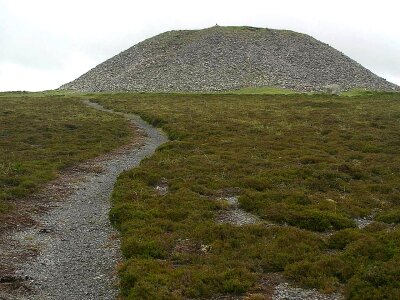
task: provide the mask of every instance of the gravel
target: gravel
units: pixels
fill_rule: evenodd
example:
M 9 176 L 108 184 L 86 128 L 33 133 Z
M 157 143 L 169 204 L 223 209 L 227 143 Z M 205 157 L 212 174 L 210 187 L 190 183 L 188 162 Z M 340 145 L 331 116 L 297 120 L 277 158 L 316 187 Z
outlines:
M 186 30 L 166 32 L 141 42 L 100 64 L 77 79 L 60 87 L 60 89 L 75 90 L 86 92 L 117 91 L 160 92 L 174 92 L 181 91 L 202 92 L 232 90 L 247 87 L 257 87 L 274 86 L 301 91 L 319 91 L 332 92 L 330 87 L 335 86 L 338 91 L 356 88 L 364 88 L 372 90 L 400 90 L 400 87 L 379 77 L 336 49 L 307 35 L 287 30 L 276 30 L 264 28 L 242 27 L 225 27 L 216 26 L 201 30 Z
M 343 295 L 339 293 L 324 294 L 315 289 L 305 289 L 293 286 L 289 283 L 284 281 L 284 279 L 278 275 L 279 280 L 271 280 L 261 283 L 266 289 L 262 291 L 263 292 L 257 295 L 268 295 L 267 299 L 278 300 L 340 300 L 344 299 Z M 217 219 L 217 223 L 228 223 L 237 226 L 241 226 L 251 224 L 258 224 L 262 222 L 260 218 L 239 208 L 238 196 L 226 196 L 218 199 L 227 201 L 228 205 L 228 209 L 221 212 Z M 221 296 L 212 299 L 225 300 L 233 300 L 248 299 L 247 296 L 241 297 Z M 267 226 L 279 226 L 272 224 L 264 224 Z
M 374 220 L 373 221 L 373 216 L 368 216 L 370 217 L 362 217 L 354 219 L 358 228 L 361 229 L 365 228 L 366 227 L 371 224 Z
M 24 282 L 17 285 L 18 288 L 10 291 L 0 291 L 0 299 L 33 299 L 37 300 L 54 299 L 115 299 L 118 294 L 118 286 L 116 272 L 116 266 L 122 259 L 119 249 L 118 235 L 111 225 L 108 216 L 110 205 L 109 201 L 117 176 L 122 172 L 138 165 L 142 159 L 152 154 L 158 146 L 167 141 L 166 135 L 151 126 L 135 115 L 118 113 L 130 120 L 135 127 L 139 129 L 145 137 L 140 145 L 133 143 L 123 149 L 88 162 L 57 183 L 49 186 L 48 192 L 43 194 L 50 198 L 62 198 L 57 201 L 49 201 L 49 209 L 46 213 L 35 216 L 37 225 L 31 228 L 13 232 L 6 237 L 6 245 L 12 245 L 1 252 L 0 259 L 9 259 L 18 256 L 18 251 L 32 251 L 31 255 L 24 255 L 25 259 L 19 259 L 14 262 L 14 274 L 2 280 L 12 282 Z M 98 104 L 86 101 L 87 105 L 103 111 L 110 112 Z
M 315 289 L 310 289 L 308 290 L 300 288 L 293 287 L 287 283 L 281 283 L 276 286 L 272 299 L 275 300 L 341 300 L 345 298 L 339 293 L 327 294 L 323 294 L 319 292 Z
M 241 226 L 251 224 L 256 224 L 262 222 L 257 216 L 247 212 L 240 208 L 239 207 L 239 202 L 237 196 L 233 196 L 229 197 L 219 198 L 228 202 L 229 208 L 228 210 L 222 211 L 217 220 L 218 223 L 226 223 L 238 226 Z
M 167 180 L 164 178 L 162 178 L 160 182 L 156 185 L 154 189 L 159 195 L 163 196 L 169 193 L 169 188 Z
M 152 154 L 158 146 L 167 141 L 167 137 L 135 115 L 120 113 L 105 109 L 98 104 L 86 101 L 87 105 L 103 111 L 123 115 L 146 136 L 143 140 L 112 153 L 90 161 L 60 176 L 59 180 L 48 185 L 47 192 L 42 195 L 48 198 L 49 209 L 46 213 L 37 215 L 36 226 L 26 229 L 10 233 L 1 244 L 0 260 L 10 261 L 14 268 L 13 273 L 0 278 L 0 284 L 7 282 L 13 288 L 2 291 L 0 285 L 0 299 L 12 300 L 81 299 L 116 299 L 118 295 L 118 285 L 116 273 L 116 266 L 122 259 L 119 249 L 118 235 L 109 222 L 108 215 L 110 207 L 109 199 L 117 176 L 123 171 L 137 166 L 142 159 Z M 343 299 L 342 294 L 323 294 L 314 289 L 305 289 L 294 287 L 281 279 L 276 282 L 267 282 L 265 291 L 272 300 L 336 300 Z M 237 226 L 260 223 L 260 218 L 239 208 L 238 197 L 232 195 L 219 198 L 228 202 L 228 209 L 221 214 L 217 221 L 223 223 L 229 223 Z M 163 178 L 154 188 L 161 195 L 168 193 L 168 182 Z M 246 299 L 240 296 L 221 296 L 212 299 Z M 208 251 L 207 245 L 202 245 L 202 251 Z

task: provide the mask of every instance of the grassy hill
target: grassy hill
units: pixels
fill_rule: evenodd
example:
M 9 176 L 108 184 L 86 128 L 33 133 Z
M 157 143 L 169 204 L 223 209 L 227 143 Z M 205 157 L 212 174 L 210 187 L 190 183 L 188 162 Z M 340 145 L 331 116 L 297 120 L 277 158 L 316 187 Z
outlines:
M 56 178 L 58 171 L 111 150 L 127 142 L 131 134 L 127 122 L 122 118 L 94 111 L 88 108 L 77 97 L 51 95 L 51 93 L 0 93 L 0 221 L 3 220 L 4 214 L 18 208 L 18 199 L 28 196 L 39 189 L 45 183 Z
M 259 95 L 148 95 L 116 94 L 95 97 L 103 105 L 120 111 L 137 113 L 153 124 L 162 127 L 172 139 L 137 169 L 127 172 L 120 177 L 115 188 L 111 218 L 122 234 L 122 250 L 126 260 L 120 271 L 123 295 L 129 299 L 172 299 L 210 297 L 219 294 L 241 294 L 251 291 L 267 273 L 282 272 L 289 279 L 303 286 L 314 287 L 326 292 L 343 289 L 348 299 L 395 299 L 400 291 L 398 285 L 400 240 L 399 221 L 399 153 L 400 99 L 398 94 L 376 94 L 351 98 L 317 95 L 295 95 L 281 96 Z M 233 193 L 238 194 L 241 208 L 258 216 L 264 221 L 260 224 L 239 226 L 216 223 L 217 216 L 226 209 L 226 204 L 218 199 Z M 161 182 L 168 182 L 169 193 L 161 196 L 154 188 Z
M 276 95 L 250 94 L 259 91 L 245 90 L 243 94 L 101 94 L 66 96 L 4 94 L 0 96 L 0 219 L 18 206 L 18 199 L 31 194 L 46 182 L 54 178 L 58 170 L 112 149 L 126 142 L 129 136 L 127 123 L 121 118 L 88 109 L 80 100 L 89 98 L 117 111 L 136 113 L 167 132 L 170 141 L 159 148 L 155 155 L 143 161 L 139 168 L 124 173 L 118 180 L 113 194 L 110 218 L 121 233 L 123 254 L 126 259 L 119 269 L 122 297 L 128 299 L 173 299 L 206 298 L 221 295 L 255 295 L 265 276 L 276 273 L 283 274 L 287 280 L 304 287 L 315 287 L 324 292 L 343 291 L 347 299 L 397 299 L 400 289 L 398 280 L 400 271 L 400 186 L 400 97 L 398 93 L 383 93 L 355 92 L 353 97 L 302 94 Z M 219 216 L 230 209 L 224 197 L 238 196 L 240 209 L 257 216 L 260 223 L 241 226 L 218 222 Z M 156 188 L 162 184 L 168 193 L 162 193 Z

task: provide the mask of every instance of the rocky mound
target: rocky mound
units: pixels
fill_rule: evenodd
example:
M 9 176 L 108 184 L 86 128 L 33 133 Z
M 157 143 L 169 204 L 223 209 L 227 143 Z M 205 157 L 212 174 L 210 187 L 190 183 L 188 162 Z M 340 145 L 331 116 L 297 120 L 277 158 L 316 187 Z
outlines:
M 186 91 L 217 91 L 239 89 L 245 87 L 261 87 L 272 86 L 302 91 L 322 91 L 329 85 L 338 85 L 342 91 L 354 88 L 364 88 L 374 90 L 399 90 L 399 87 L 374 74 L 342 53 L 308 35 L 285 30 L 276 30 L 248 27 L 216 27 L 200 30 L 169 31 L 146 40 L 100 64 L 77 79 L 59 88 L 89 92 L 114 91 L 163 92 Z

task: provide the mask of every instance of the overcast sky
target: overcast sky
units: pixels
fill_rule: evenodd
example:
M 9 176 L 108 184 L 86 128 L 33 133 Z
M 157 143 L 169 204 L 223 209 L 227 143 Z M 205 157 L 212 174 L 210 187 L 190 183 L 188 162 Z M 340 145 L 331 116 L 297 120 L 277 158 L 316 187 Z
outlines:
M 166 0 L 162 1 L 148 0 L 133 1 L 117 0 L 108 1 L 96 0 L 0 0 L 0 91 L 15 90 L 23 90 L 36 91 L 56 88 L 76 78 L 103 61 L 145 39 L 162 32 L 174 29 L 197 29 L 220 25 L 244 25 L 282 29 L 289 29 L 309 34 L 343 52 L 380 76 L 400 85 L 400 0 L 363 1 L 353 0 L 318 1 L 310 0 L 239 0 L 212 0 L 190 1 Z

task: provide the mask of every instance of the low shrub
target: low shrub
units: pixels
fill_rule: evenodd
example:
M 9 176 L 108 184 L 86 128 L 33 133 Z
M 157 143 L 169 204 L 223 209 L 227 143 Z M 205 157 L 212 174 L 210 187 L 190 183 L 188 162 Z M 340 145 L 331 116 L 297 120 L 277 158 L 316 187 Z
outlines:
M 375 220 L 391 224 L 396 224 L 400 223 L 400 208 L 395 208 L 388 211 L 383 212 L 376 216 Z
M 120 111 L 137 113 L 166 130 L 173 140 L 159 148 L 155 155 L 143 162 L 137 171 L 120 177 L 115 188 L 111 217 L 121 232 L 125 252 L 129 257 L 120 272 L 124 297 L 130 299 L 150 298 L 158 299 L 210 298 L 215 296 L 242 295 L 251 289 L 265 272 L 281 272 L 299 284 L 329 292 L 344 286 L 350 299 L 394 299 L 397 289 L 393 279 L 397 272 L 396 268 L 385 273 L 384 267 L 389 263 L 395 264 L 399 249 L 398 230 L 376 222 L 361 230 L 355 227 L 354 218 L 371 215 L 376 208 L 383 209 L 382 216 L 389 210 L 389 205 L 396 206 L 399 177 L 400 151 L 397 139 L 399 128 L 400 103 L 398 94 L 377 94 L 348 98 L 313 95 L 270 96 L 266 95 L 195 95 L 121 94 L 117 95 L 96 95 L 97 100 L 106 106 Z M 225 196 L 239 196 L 240 208 L 261 218 L 265 223 L 242 226 L 215 223 L 218 213 L 228 208 L 216 199 Z M 151 186 L 161 178 L 166 178 L 170 192 L 163 196 L 157 195 Z M 374 273 L 367 270 L 375 266 L 379 272 Z M 319 233 L 330 230 L 331 236 Z M 373 121 L 380 126 L 370 126 Z

